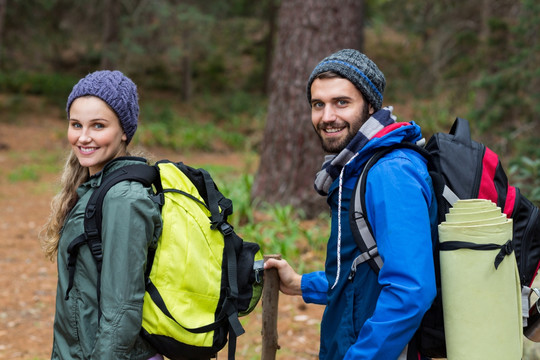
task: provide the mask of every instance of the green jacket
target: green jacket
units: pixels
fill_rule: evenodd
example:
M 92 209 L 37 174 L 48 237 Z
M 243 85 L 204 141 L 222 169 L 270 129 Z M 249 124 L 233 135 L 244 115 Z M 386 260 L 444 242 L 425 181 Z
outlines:
M 67 249 L 72 240 L 83 233 L 84 211 L 90 196 L 105 176 L 115 169 L 144 160 L 139 158 L 117 158 L 106 165 L 103 171 L 93 176 L 77 190 L 79 199 L 69 215 L 62 229 L 58 251 L 58 278 L 54 327 L 54 341 L 51 359 L 95 359 L 104 360 L 135 359 L 146 360 L 157 353 L 139 334 L 141 328 L 143 299 L 145 288 L 144 274 L 149 246 L 154 248 L 161 233 L 162 225 L 159 206 L 149 197 L 151 190 L 138 182 L 124 181 L 112 187 L 105 197 L 103 205 L 102 239 L 103 257 L 100 304 L 102 314 L 98 325 L 97 279 L 98 275 L 95 262 L 89 249 L 86 245 L 79 248 L 73 286 L 68 299 L 65 299 L 69 279 L 67 267 L 68 255 Z

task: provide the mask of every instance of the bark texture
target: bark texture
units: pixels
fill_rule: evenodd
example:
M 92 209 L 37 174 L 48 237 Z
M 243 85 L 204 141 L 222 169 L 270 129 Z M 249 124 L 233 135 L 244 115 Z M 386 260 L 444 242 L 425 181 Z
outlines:
M 261 152 L 261 160 L 252 191 L 253 198 L 257 201 L 292 205 L 304 211 L 309 218 L 326 209 L 325 200 L 313 190 L 313 180 L 322 163 L 323 155 L 319 140 L 312 127 L 310 109 L 306 95 L 306 82 L 313 68 L 325 57 L 343 48 L 355 48 L 361 50 L 363 35 L 363 1 L 355 0 L 284 0 L 279 8 L 276 46 L 274 51 L 270 78 L 268 115 Z

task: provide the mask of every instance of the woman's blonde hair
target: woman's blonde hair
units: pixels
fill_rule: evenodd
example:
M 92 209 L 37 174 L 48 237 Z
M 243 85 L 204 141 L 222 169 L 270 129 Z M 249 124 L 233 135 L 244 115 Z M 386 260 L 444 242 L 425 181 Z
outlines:
M 58 247 L 58 243 L 60 236 L 60 232 L 67 216 L 78 200 L 76 189 L 89 178 L 89 169 L 86 167 L 82 167 L 73 151 L 71 150 L 65 163 L 63 172 L 60 180 L 61 184 L 61 190 L 56 194 L 51 203 L 51 212 L 43 230 L 40 236 L 42 247 L 47 257 L 52 261 L 55 259 Z

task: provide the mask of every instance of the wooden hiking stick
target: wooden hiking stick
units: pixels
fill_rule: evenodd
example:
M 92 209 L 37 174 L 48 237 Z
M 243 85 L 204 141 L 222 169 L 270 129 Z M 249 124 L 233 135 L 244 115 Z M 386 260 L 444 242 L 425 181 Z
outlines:
M 261 360 L 274 360 L 276 357 L 276 352 L 280 347 L 278 343 L 277 322 L 279 295 L 279 276 L 278 271 L 275 267 L 264 271 L 264 283 L 262 295 L 262 353 Z M 271 258 L 277 259 L 281 259 L 281 255 L 264 255 L 264 261 Z

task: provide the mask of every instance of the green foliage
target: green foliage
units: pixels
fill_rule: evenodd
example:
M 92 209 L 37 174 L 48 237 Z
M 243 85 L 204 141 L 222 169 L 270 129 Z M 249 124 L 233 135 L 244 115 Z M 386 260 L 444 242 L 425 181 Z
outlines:
M 14 183 L 27 181 L 36 182 L 40 180 L 43 174 L 47 174 L 56 173 L 60 171 L 61 166 L 58 162 L 58 157 L 56 153 L 52 152 L 33 152 L 29 153 L 13 153 L 9 155 L 15 159 L 26 159 L 21 161 L 22 165 L 8 171 L 7 178 L 9 181 Z M 32 163 L 28 164 L 28 159 Z
M 43 96 L 55 104 L 65 104 L 67 96 L 78 79 L 68 75 L 57 73 L 53 73 L 31 72 L 22 70 L 11 72 L 0 72 L 0 92 L 22 95 L 38 95 Z
M 249 128 L 254 125 L 258 128 L 262 128 L 266 113 L 266 102 L 264 97 L 259 94 L 254 94 L 243 91 L 233 91 L 235 92 L 226 93 L 219 95 L 212 94 L 207 92 L 202 95 L 201 100 L 195 99 L 195 106 L 199 111 L 208 113 L 217 121 L 226 123 L 232 120 L 235 127 L 239 130 L 243 125 Z
M 158 112 L 154 112 L 153 109 L 146 107 L 144 111 L 147 115 L 149 111 L 157 117 L 147 123 L 141 124 L 137 132 L 136 137 L 141 144 L 148 146 L 162 146 L 178 150 L 190 150 L 213 151 L 217 150 L 220 141 L 224 141 L 224 137 L 220 136 L 220 131 L 212 124 L 204 124 L 192 119 L 179 116 L 171 112 L 170 108 L 165 108 Z M 239 147 L 239 144 L 227 144 L 233 147 Z M 145 119 L 150 119 L 146 115 Z
M 301 216 L 293 206 L 289 205 L 284 206 L 280 205 L 267 205 L 263 211 L 268 217 L 266 220 L 259 222 L 255 228 L 259 241 L 263 246 L 264 253 L 283 254 L 286 258 L 298 257 L 299 253 L 299 249 L 296 245 L 296 241 L 302 236 L 303 232 L 300 226 L 300 222 Z
M 321 219 L 308 227 L 302 214 L 295 208 L 289 205 L 284 205 L 274 204 L 262 206 L 260 218 L 253 222 L 245 224 L 240 230 L 245 238 L 250 239 L 260 244 L 264 254 L 281 254 L 283 258 L 287 259 L 296 265 L 296 270 L 300 273 L 307 271 L 320 270 L 324 261 L 324 253 L 328 236 L 328 222 Z M 316 262 L 307 262 L 303 260 L 306 259 L 316 258 Z
M 17 121 L 18 114 L 19 114 L 24 110 L 26 110 L 25 96 L 20 94 L 10 94 L 0 98 L 0 113 L 7 115 L 0 116 L 0 122 L 9 123 L 13 123 Z
M 519 187 L 521 192 L 530 200 L 540 207 L 540 159 L 533 159 L 526 157 L 521 157 L 512 162 L 509 168 L 509 176 L 514 186 Z
M 178 150 L 219 151 L 251 151 L 258 141 L 252 137 L 262 131 L 265 116 L 264 99 L 260 96 L 254 96 L 241 91 L 219 96 L 212 96 L 208 94 L 194 100 L 192 106 L 177 106 L 170 100 L 148 100 L 141 104 L 141 123 L 135 137 L 140 144 L 148 146 L 162 146 Z
M 243 225 L 254 223 L 255 219 L 251 202 L 251 191 L 254 179 L 253 175 L 246 173 L 244 173 L 234 180 L 230 179 L 221 183 L 220 190 L 233 200 L 234 206 L 234 212 L 231 218 L 231 223 L 234 227 L 245 226 Z
M 251 79 L 253 74 L 259 74 L 256 83 L 260 83 L 260 70 L 262 63 L 255 61 L 258 48 L 264 48 L 264 44 L 259 38 L 265 36 L 266 30 L 263 25 L 263 15 L 248 7 L 241 13 L 247 17 L 237 18 L 238 10 L 233 3 L 220 1 L 210 1 L 202 3 L 173 2 L 161 0 L 142 3 L 134 10 L 129 9 L 123 18 L 121 30 L 122 46 L 115 49 L 115 56 L 121 66 L 129 71 L 139 85 L 172 91 L 199 94 L 207 92 L 214 93 L 254 88 L 244 79 Z
M 447 97 L 443 97 L 438 101 L 434 101 L 424 102 L 411 100 L 411 104 L 415 109 L 415 116 L 414 121 L 420 124 L 422 128 L 422 132 L 425 138 L 429 139 L 433 133 L 450 130 L 450 127 L 457 116 L 465 117 L 465 114 L 454 113 L 455 109 L 450 106 L 451 99 L 448 95 Z
M 115 2 L 115 21 L 112 28 L 105 22 L 113 9 L 104 7 L 102 2 L 94 2 L 59 0 L 41 0 L 37 1 L 13 1 L 7 4 L 0 57 L 0 70 L 8 73 L 22 69 L 35 72 L 54 72 L 69 73 L 78 78 L 101 67 L 104 59 L 113 67 L 129 74 L 141 88 L 194 93 L 232 91 L 241 89 L 261 91 L 264 75 L 262 71 L 266 60 L 267 9 L 271 0 L 264 0 L 254 3 L 245 0 L 192 2 L 163 0 L 147 1 L 129 1 Z
M 136 137 L 141 144 L 148 146 L 162 146 L 171 148 L 177 150 L 215 150 L 213 145 L 216 140 L 216 134 L 217 130 L 213 124 L 202 124 L 195 120 L 180 116 L 173 112 L 171 108 L 167 106 L 157 110 L 152 105 L 142 106 L 141 115 L 146 121 L 141 124 L 137 132 Z
M 497 62 L 493 71 L 484 73 L 475 84 L 484 94 L 484 105 L 478 108 L 475 115 L 483 120 L 483 128 L 516 129 L 521 127 L 534 129 L 540 121 L 538 100 L 540 96 L 540 72 L 537 67 L 540 60 L 540 43 L 537 38 L 540 30 L 540 4 L 533 0 L 523 0 L 520 14 L 515 25 L 510 28 L 512 38 L 511 45 L 505 57 Z M 515 138 L 511 139 L 512 152 L 533 157 L 540 155 L 537 146 L 519 146 L 524 143 L 533 144 L 537 142 L 538 130 L 525 132 Z M 500 25 L 492 22 L 494 28 L 499 29 Z
M 40 169 L 37 166 L 25 165 L 16 169 L 9 173 L 8 178 L 10 182 L 33 181 L 38 181 L 40 178 L 38 170 Z
M 422 126 L 426 137 L 436 131 L 447 131 L 455 117 L 460 116 L 472 120 L 474 137 L 510 159 L 528 158 L 535 159 L 540 155 L 540 150 L 537 145 L 540 120 L 540 71 L 538 67 L 540 60 L 540 2 L 533 0 L 510 1 L 498 2 L 459 0 L 440 2 L 385 0 L 368 1 L 370 15 L 375 19 L 368 31 L 366 51 L 372 55 L 385 73 L 387 82 L 384 101 L 390 104 L 394 101 L 403 103 L 408 115 Z

